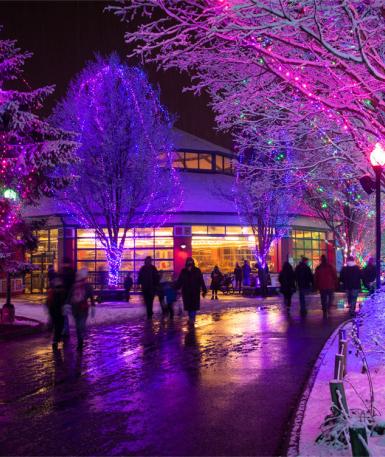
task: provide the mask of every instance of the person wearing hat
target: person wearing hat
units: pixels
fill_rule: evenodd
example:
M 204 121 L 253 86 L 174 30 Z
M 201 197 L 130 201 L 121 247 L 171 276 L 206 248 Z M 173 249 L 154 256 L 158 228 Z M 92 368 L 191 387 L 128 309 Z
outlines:
M 189 317 L 189 324 L 192 325 L 195 323 L 196 314 L 200 307 L 200 295 L 201 289 L 203 298 L 207 294 L 207 290 L 201 270 L 195 266 L 194 258 L 188 257 L 186 260 L 185 268 L 183 268 L 175 285 L 176 290 L 181 289 L 184 308 L 188 313 Z
M 148 319 L 151 319 L 153 315 L 153 304 L 154 298 L 157 292 L 159 287 L 159 283 L 160 279 L 158 270 L 152 263 L 152 256 L 147 256 L 144 261 L 144 265 L 140 268 L 138 276 L 138 283 L 141 287 L 142 293 L 146 308 L 147 316 Z
M 84 343 L 84 339 L 86 327 L 86 323 L 88 316 L 90 306 L 95 306 L 93 290 L 92 286 L 87 282 L 88 270 L 84 269 L 80 269 L 76 274 L 75 278 L 75 282 L 71 291 L 71 301 L 72 313 L 75 320 L 77 336 L 77 349 L 82 350 Z
M 306 296 L 311 292 L 314 282 L 313 274 L 308 264 L 308 258 L 302 257 L 300 262 L 295 269 L 295 273 L 296 283 L 299 291 L 300 309 L 301 316 L 305 316 L 307 313 Z

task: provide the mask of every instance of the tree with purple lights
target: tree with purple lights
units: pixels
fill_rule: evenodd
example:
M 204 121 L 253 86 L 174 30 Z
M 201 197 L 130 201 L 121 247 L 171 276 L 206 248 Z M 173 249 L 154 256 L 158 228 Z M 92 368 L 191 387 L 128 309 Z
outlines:
M 160 225 L 169 212 L 176 207 L 181 198 L 178 179 L 172 165 L 173 146 L 172 141 L 172 123 L 168 114 L 160 104 L 158 95 L 149 84 L 146 76 L 140 69 L 123 64 L 116 54 L 104 59 L 100 57 L 88 64 L 72 83 L 66 97 L 58 104 L 54 114 L 55 122 L 64 128 L 77 132 L 81 145 L 78 150 L 79 164 L 72 170 L 78 177 L 77 181 L 63 193 L 63 199 L 67 210 L 78 218 L 82 226 L 94 229 L 98 240 L 105 249 L 109 268 L 109 285 L 116 287 L 128 230 L 134 227 Z
M 25 62 L 32 54 L 20 51 L 14 40 L 0 39 L 0 270 L 8 274 L 7 306 L 11 308 L 10 299 L 10 275 L 25 271 L 30 267 L 17 257 L 18 253 L 30 243 L 31 235 L 26 236 L 27 226 L 23 220 L 21 213 L 22 208 L 27 205 L 36 204 L 42 196 L 50 196 L 70 183 L 72 178 L 68 167 L 75 161 L 74 150 L 77 146 L 72 134 L 53 127 L 37 115 L 38 111 L 43 105 L 44 99 L 54 91 L 54 85 L 32 90 L 22 76 Z M 26 87 L 22 91 L 19 87 Z
M 249 132 L 251 137 L 255 134 L 256 121 L 266 126 L 271 113 L 278 123 L 281 116 L 292 118 L 291 127 L 303 123 L 309 135 L 319 129 L 327 130 L 334 142 L 334 135 L 347 138 L 350 146 L 337 153 L 348 160 L 350 151 L 354 149 L 354 155 L 364 155 L 361 159 L 364 168 L 368 149 L 385 135 L 384 101 L 383 96 L 385 85 L 385 46 L 383 38 L 385 27 L 385 8 L 381 1 L 365 2 L 361 0 L 348 0 L 337 4 L 333 1 L 317 0 L 226 0 L 186 1 L 129 0 L 111 8 L 121 19 L 130 21 L 135 15 L 142 15 L 143 19 L 135 32 L 126 34 L 126 41 L 137 46 L 133 52 L 155 62 L 164 68 L 177 68 L 188 71 L 193 75 L 192 88 L 197 91 L 204 89 L 210 93 L 219 125 L 231 129 L 240 125 L 243 132 Z M 316 162 L 325 157 L 309 155 Z

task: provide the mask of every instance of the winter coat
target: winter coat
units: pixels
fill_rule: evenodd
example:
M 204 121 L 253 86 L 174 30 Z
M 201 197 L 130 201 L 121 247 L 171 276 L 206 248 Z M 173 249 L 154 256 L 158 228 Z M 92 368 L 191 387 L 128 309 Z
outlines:
M 246 264 L 242 266 L 242 272 L 244 280 L 246 278 L 247 280 L 250 276 L 251 272 L 251 268 L 249 264 Z
M 217 271 L 213 270 L 211 274 L 211 284 L 210 289 L 212 290 L 219 289 L 221 284 L 223 280 L 223 276 L 221 272 L 219 270 Z
M 63 267 L 61 275 L 61 276 L 63 283 L 64 288 L 67 294 L 69 301 L 69 295 L 75 281 L 75 272 L 73 268 L 69 266 Z
M 324 290 L 336 290 L 338 287 L 338 281 L 337 274 L 335 268 L 331 264 L 327 263 L 321 263 L 316 269 L 314 278 L 316 290 L 317 289 L 321 291 Z
M 144 265 L 139 269 L 138 282 L 142 289 L 142 292 L 152 294 L 156 294 L 158 290 L 160 279 L 158 271 L 154 265 Z
M 314 279 L 313 278 L 313 274 L 309 266 L 303 262 L 301 262 L 296 266 L 295 271 L 295 276 L 297 285 L 299 289 L 311 289 L 313 286 Z
M 283 269 L 280 273 L 278 278 L 281 288 L 280 286 L 280 291 L 283 295 L 284 294 L 294 293 L 296 289 L 295 284 L 295 274 L 293 269 L 291 268 L 286 268 L 288 269 Z
M 90 305 L 94 306 L 94 297 L 93 299 L 94 292 L 91 284 L 77 281 L 75 281 L 70 293 L 70 301 L 74 317 L 82 315 L 88 315 Z
M 360 268 L 356 265 L 347 265 L 342 268 L 340 274 L 340 282 L 342 283 L 345 290 L 361 290 L 361 272 Z
M 242 269 L 239 265 L 238 267 L 235 267 L 234 272 L 235 279 L 239 281 L 242 280 Z
M 125 280 L 124 281 L 124 288 L 126 291 L 130 291 L 133 285 L 133 278 L 132 280 L 131 276 L 126 276 Z
M 47 297 L 47 307 L 50 315 L 54 320 L 57 316 L 61 316 L 63 307 L 66 304 L 67 294 L 64 287 L 53 287 L 48 290 Z
M 376 280 L 376 269 L 375 265 L 368 265 L 361 271 L 362 276 L 362 280 L 365 287 L 368 288 L 370 287 L 370 284 Z
M 182 289 L 182 297 L 185 310 L 190 311 L 195 311 L 200 309 L 200 293 L 201 289 L 204 294 L 208 292 L 205 284 L 201 270 L 197 267 L 193 267 L 190 271 L 186 268 L 182 269 L 182 270 L 175 285 L 175 289 Z

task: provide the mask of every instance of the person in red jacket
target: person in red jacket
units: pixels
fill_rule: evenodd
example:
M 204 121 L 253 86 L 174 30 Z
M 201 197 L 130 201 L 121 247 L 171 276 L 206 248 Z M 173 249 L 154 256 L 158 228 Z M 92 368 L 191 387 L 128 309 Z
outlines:
M 322 308 L 324 317 L 328 316 L 329 309 L 333 302 L 334 292 L 338 286 L 338 279 L 336 271 L 334 267 L 329 263 L 328 263 L 325 255 L 321 255 L 321 264 L 316 268 L 315 273 L 315 287 L 319 290 L 320 294 Z

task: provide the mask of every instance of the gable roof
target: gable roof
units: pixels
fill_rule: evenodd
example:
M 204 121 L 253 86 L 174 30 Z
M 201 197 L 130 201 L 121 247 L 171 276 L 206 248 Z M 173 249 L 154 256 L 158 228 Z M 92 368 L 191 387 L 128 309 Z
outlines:
M 174 128 L 174 135 L 173 139 L 175 148 L 178 150 L 192 149 L 193 150 L 202 151 L 221 152 L 229 154 L 234 155 L 233 151 L 227 149 L 203 139 L 196 136 L 180 129 Z

